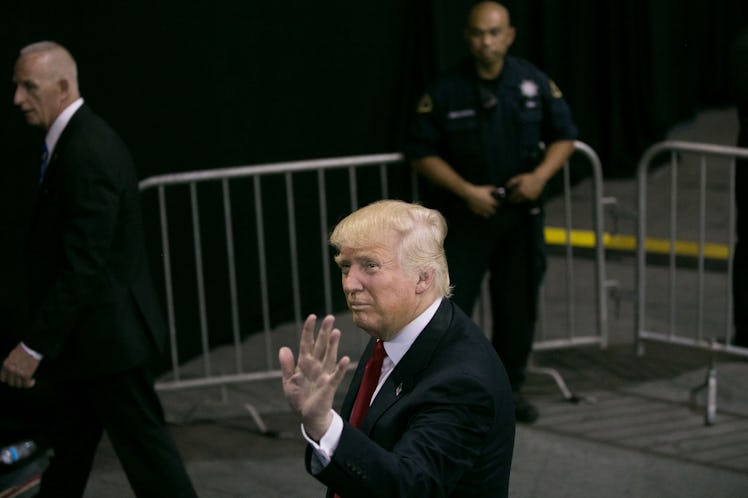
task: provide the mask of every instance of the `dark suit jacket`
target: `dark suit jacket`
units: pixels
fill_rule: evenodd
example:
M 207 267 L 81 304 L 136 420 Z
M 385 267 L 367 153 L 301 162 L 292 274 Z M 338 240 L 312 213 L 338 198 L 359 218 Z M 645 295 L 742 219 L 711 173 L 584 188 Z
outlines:
M 360 430 L 345 423 L 339 444 L 329 465 L 316 477 L 322 482 L 345 498 L 382 497 L 507 497 L 515 428 L 511 389 L 504 369 L 492 346 L 474 322 L 449 300 L 445 299 L 430 322 L 386 380 L 371 406 Z M 363 369 L 372 351 L 373 341 L 366 348 L 343 404 L 341 417 L 348 419 L 363 373 Z M 310 467 L 311 450 L 309 446 L 306 458 L 308 471 Z
M 165 330 L 156 295 L 148 272 L 135 167 L 127 147 L 109 125 L 83 104 L 71 118 L 54 148 L 32 218 L 28 242 L 31 325 L 22 338 L 25 344 L 45 355 L 45 363 L 52 363 L 59 374 L 85 377 L 120 371 L 145 362 L 155 347 L 161 347 L 165 339 Z

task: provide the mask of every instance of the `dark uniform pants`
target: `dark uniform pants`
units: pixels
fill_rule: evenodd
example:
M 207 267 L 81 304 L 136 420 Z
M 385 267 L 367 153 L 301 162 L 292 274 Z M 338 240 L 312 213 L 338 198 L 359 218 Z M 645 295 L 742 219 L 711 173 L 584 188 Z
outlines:
M 544 263 L 538 238 L 538 230 L 542 223 L 541 214 L 532 214 L 527 205 L 499 207 L 496 215 L 488 220 L 471 215 L 448 217 L 448 232 L 445 245 L 453 291 L 453 301 L 470 315 L 481 290 L 481 284 L 488 271 L 492 319 L 492 342 L 506 369 L 514 392 L 519 390 L 524 382 L 527 363 L 532 349 L 538 294 Z

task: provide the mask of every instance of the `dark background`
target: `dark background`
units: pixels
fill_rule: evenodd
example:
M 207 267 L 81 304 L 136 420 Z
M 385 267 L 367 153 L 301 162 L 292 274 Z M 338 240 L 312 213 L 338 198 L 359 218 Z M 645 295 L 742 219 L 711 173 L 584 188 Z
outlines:
M 413 105 L 428 80 L 467 53 L 462 38 L 465 15 L 471 0 L 255 1 L 149 1 L 106 2 L 69 0 L 64 2 L 5 2 L 0 9 L 0 142 L 4 156 L 0 170 L 0 222 L 4 241 L 0 255 L 0 311 L 11 317 L 22 308 L 23 239 L 35 188 L 41 132 L 29 128 L 13 105 L 12 67 L 21 46 L 42 39 L 53 39 L 67 46 L 78 60 L 81 91 L 88 104 L 119 131 L 134 154 L 141 178 L 162 173 L 289 160 L 399 151 Z M 640 154 L 675 124 L 691 118 L 700 108 L 729 105 L 727 59 L 730 45 L 748 19 L 748 2 L 736 0 L 678 1 L 523 0 L 506 2 L 518 35 L 511 52 L 537 64 L 556 81 L 571 106 L 580 131 L 579 138 L 599 152 L 606 177 L 632 176 Z

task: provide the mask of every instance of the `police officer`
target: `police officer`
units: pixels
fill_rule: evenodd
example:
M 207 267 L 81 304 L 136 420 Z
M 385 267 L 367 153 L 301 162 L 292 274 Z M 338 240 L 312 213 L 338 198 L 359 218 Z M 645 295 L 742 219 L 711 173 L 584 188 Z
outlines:
M 442 211 L 450 227 L 445 244 L 456 303 L 469 313 L 473 309 L 484 275 L 488 270 L 493 320 L 492 341 L 507 370 L 514 392 L 515 414 L 518 421 L 532 423 L 539 413 L 520 393 L 532 347 L 538 290 L 545 265 L 543 245 L 543 222 L 539 199 L 547 182 L 565 163 L 573 151 L 577 132 L 569 108 L 557 86 L 542 72 L 525 60 L 506 54 L 516 35 L 506 8 L 492 0 L 474 4 L 468 15 L 465 37 L 472 57 L 436 81 L 418 103 L 409 141 L 405 149 L 413 167 L 429 180 L 422 190 L 423 202 Z

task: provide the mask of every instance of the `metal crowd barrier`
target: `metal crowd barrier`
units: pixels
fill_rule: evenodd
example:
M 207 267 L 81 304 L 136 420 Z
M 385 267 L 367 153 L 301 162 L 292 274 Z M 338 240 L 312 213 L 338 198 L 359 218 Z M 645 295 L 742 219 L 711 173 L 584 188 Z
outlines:
M 534 350 L 544 350 L 570 346 L 596 344 L 607 348 L 608 331 L 607 291 L 614 284 L 607 279 L 605 261 L 604 228 L 603 205 L 605 201 L 603 195 L 603 176 L 601 162 L 594 150 L 585 143 L 575 141 L 575 155 L 584 159 L 591 172 L 591 192 L 589 199 L 590 229 L 585 231 L 575 230 L 575 221 L 572 209 L 572 189 L 569 166 L 562 170 L 563 190 L 562 198 L 563 217 L 561 242 L 564 254 L 566 309 L 566 323 L 560 334 L 551 335 L 546 317 L 546 307 L 545 284 L 541 290 L 538 334 L 534 344 Z M 592 251 L 593 270 L 592 285 L 583 282 L 582 287 L 593 288 L 595 321 L 592 329 L 581 329 L 588 324 L 580 325 L 574 298 L 577 292 L 576 268 L 575 245 L 582 246 Z M 551 243 L 550 230 L 559 231 L 559 228 L 549 227 L 546 222 L 546 243 Z M 573 242 L 573 232 L 586 237 L 586 243 Z
M 155 189 L 157 198 L 166 309 L 170 342 L 171 379 L 158 381 L 156 387 L 161 392 L 255 381 L 281 377 L 273 346 L 268 267 L 268 255 L 279 250 L 278 244 L 266 238 L 269 218 L 266 214 L 263 183 L 279 178 L 283 180 L 283 200 L 286 207 L 286 222 L 290 272 L 289 295 L 293 304 L 291 320 L 301 329 L 302 317 L 299 247 L 297 217 L 307 208 L 300 208 L 295 190 L 316 180 L 316 215 L 319 225 L 317 241 L 321 258 L 317 264 L 321 269 L 325 313 L 333 313 L 333 303 L 330 265 L 327 236 L 331 228 L 330 220 L 337 220 L 359 207 L 360 178 L 365 170 L 374 172 L 375 179 L 367 177 L 367 185 L 379 182 L 376 198 L 390 197 L 390 176 L 393 167 L 402 168 L 402 154 L 381 154 L 375 155 L 336 158 L 234 167 L 154 176 L 140 182 L 141 195 Z M 201 213 L 206 209 L 200 202 L 202 190 L 213 183 L 220 186 L 219 203 L 222 216 L 226 267 L 233 362 L 232 372 L 227 372 L 227 364 L 214 365 L 212 358 L 213 346 L 208 314 L 204 246 L 217 240 L 206 240 L 202 234 Z M 189 217 L 189 226 L 182 228 L 189 231 L 194 257 L 195 290 L 200 340 L 201 373 L 185 375 L 178 345 L 185 339 L 178 331 L 178 319 L 172 259 L 175 252 L 171 242 L 174 232 L 171 228 L 172 219 Z M 241 303 L 237 264 L 245 255 L 236 253 L 236 201 L 232 196 L 253 197 L 253 209 L 246 209 L 245 214 L 254 220 L 257 262 L 255 267 L 260 289 L 260 299 Z M 264 364 L 246 365 L 243 346 L 241 308 L 259 307 L 261 311 L 261 330 L 264 337 Z M 337 192 L 327 194 L 331 183 L 330 178 L 336 171 L 344 171 L 347 181 L 345 208 L 336 213 L 328 212 L 328 197 L 341 195 Z M 167 203 L 167 191 L 179 186 L 187 187 L 189 194 L 189 208 L 177 209 L 176 215 Z M 245 406 L 264 433 L 265 426 L 254 406 Z M 205 196 L 214 200 L 215 193 L 208 190 Z M 279 213 L 273 212 L 273 223 L 278 223 Z M 302 173 L 302 183 L 294 179 Z M 250 183 L 241 185 L 241 179 Z
M 162 275 L 170 343 L 170 373 L 156 384 L 160 392 L 213 386 L 218 387 L 280 377 L 272 331 L 279 321 L 293 322 L 296 331 L 300 330 L 304 315 L 312 308 L 306 303 L 302 305 L 305 284 L 310 285 L 300 266 L 300 246 L 320 256 L 312 265 L 321 269 L 320 277 L 313 282 L 316 289 L 321 281 L 323 307 L 326 313 L 333 313 L 339 289 L 331 283 L 337 272 L 332 266 L 326 237 L 336 221 L 361 206 L 379 198 L 417 199 L 416 183 L 401 154 L 393 153 L 245 166 L 154 176 L 140 182 L 141 194 L 155 204 L 158 216 L 147 219 L 160 234 Z M 602 177 L 599 159 L 589 146 L 577 141 L 576 151 L 588 160 L 592 169 L 594 193 L 591 209 L 594 220 L 595 311 L 596 327 L 592 333 L 578 334 L 573 301 L 568 306 L 567 331 L 552 339 L 539 335 L 535 349 L 546 349 L 596 343 L 605 346 L 607 339 L 606 283 L 602 231 Z M 288 316 L 271 318 L 271 260 L 278 251 L 288 255 L 289 281 L 280 284 L 286 288 L 284 300 L 292 303 Z M 569 171 L 565 168 L 563 173 L 565 216 L 567 282 L 569 294 L 574 294 L 573 250 L 570 235 L 572 228 Z M 228 339 L 219 343 L 216 338 L 212 324 L 210 298 L 217 293 L 224 295 L 225 310 L 219 313 L 231 330 Z M 184 323 L 197 330 L 199 349 L 190 362 L 200 361 L 202 367 L 185 372 L 183 366 L 185 356 L 180 345 L 185 339 Z M 243 343 L 246 337 L 262 332 L 264 358 L 248 364 Z M 241 276 L 250 269 L 257 274 L 251 281 L 258 289 L 257 299 L 247 300 Z M 299 240 L 300 231 L 309 227 L 297 221 L 302 216 L 315 218 L 314 241 Z M 259 316 L 260 327 L 248 329 L 246 324 L 249 307 Z M 213 358 L 214 349 L 221 344 L 233 351 L 219 360 Z M 266 428 L 254 406 L 245 405 L 262 431 Z M 567 398 L 572 397 L 559 375 L 551 371 L 540 371 L 553 375 Z M 282 224 L 285 235 L 268 237 L 269 228 L 277 229 Z M 239 237 L 252 239 L 253 245 L 240 247 Z M 169 201 L 179 188 L 182 204 Z M 224 265 L 219 271 L 207 268 L 218 260 Z M 226 288 L 218 291 L 210 289 L 220 279 Z M 408 172 L 409 187 L 402 187 L 404 170 Z M 174 264 L 175 256 L 185 257 L 188 263 Z M 177 244 L 172 240 L 178 233 L 186 242 Z M 299 188 L 307 189 L 307 195 L 299 199 Z M 269 200 L 277 205 L 268 216 Z M 210 257 L 208 247 L 221 246 Z M 180 321 L 180 312 L 190 313 L 190 317 Z M 256 261 L 248 262 L 248 253 L 256 254 Z M 189 304 L 180 301 L 180 295 L 189 297 Z M 213 215 L 207 224 L 205 211 Z M 341 197 L 345 202 L 332 202 Z
M 591 229 L 587 231 L 587 249 L 591 250 L 593 255 L 593 267 L 592 284 L 582 282 L 581 288 L 593 289 L 594 302 L 585 304 L 594 307 L 595 320 L 593 329 L 581 328 L 588 326 L 588 320 L 579 320 L 575 298 L 578 292 L 577 267 L 579 259 L 575 257 L 575 245 L 572 241 L 572 231 L 575 226 L 572 208 L 572 188 L 568 164 L 562 171 L 563 187 L 562 191 L 563 221 L 562 226 L 563 234 L 565 293 L 566 326 L 559 331 L 558 323 L 554 323 L 558 335 L 551 335 L 547 317 L 548 298 L 546 289 L 551 285 L 546 278 L 541 288 L 539 303 L 539 318 L 533 350 L 537 351 L 584 345 L 596 344 L 603 348 L 608 346 L 608 318 L 607 297 L 608 291 L 617 284 L 607 279 L 605 258 L 603 206 L 605 202 L 603 194 L 603 175 L 601 162 L 595 151 L 584 142 L 575 141 L 575 155 L 584 158 L 591 171 L 591 193 L 589 197 L 591 220 Z M 537 367 L 531 361 L 527 371 L 551 376 L 567 400 L 574 402 L 591 398 L 572 393 L 566 385 L 561 376 L 553 369 Z M 546 224 L 546 240 L 549 242 L 551 228 Z M 548 268 L 552 268 L 554 260 L 548 257 Z
M 642 156 L 637 169 L 638 220 L 637 247 L 635 332 L 637 352 L 644 355 L 646 341 L 658 341 L 713 352 L 705 383 L 694 390 L 707 389 L 705 422 L 712 424 L 716 410 L 716 373 L 713 356 L 719 353 L 748 357 L 748 349 L 732 345 L 733 311 L 731 284 L 733 271 L 732 254 L 735 243 L 735 178 L 736 158 L 748 159 L 748 149 L 718 145 L 677 141 L 666 141 L 651 146 Z M 654 195 L 669 195 L 667 211 L 650 216 L 648 187 L 655 185 Z M 649 262 L 659 253 L 664 262 L 657 267 Z M 719 272 L 713 269 L 715 259 L 719 264 Z M 661 169 L 652 174 L 655 165 L 662 165 Z

